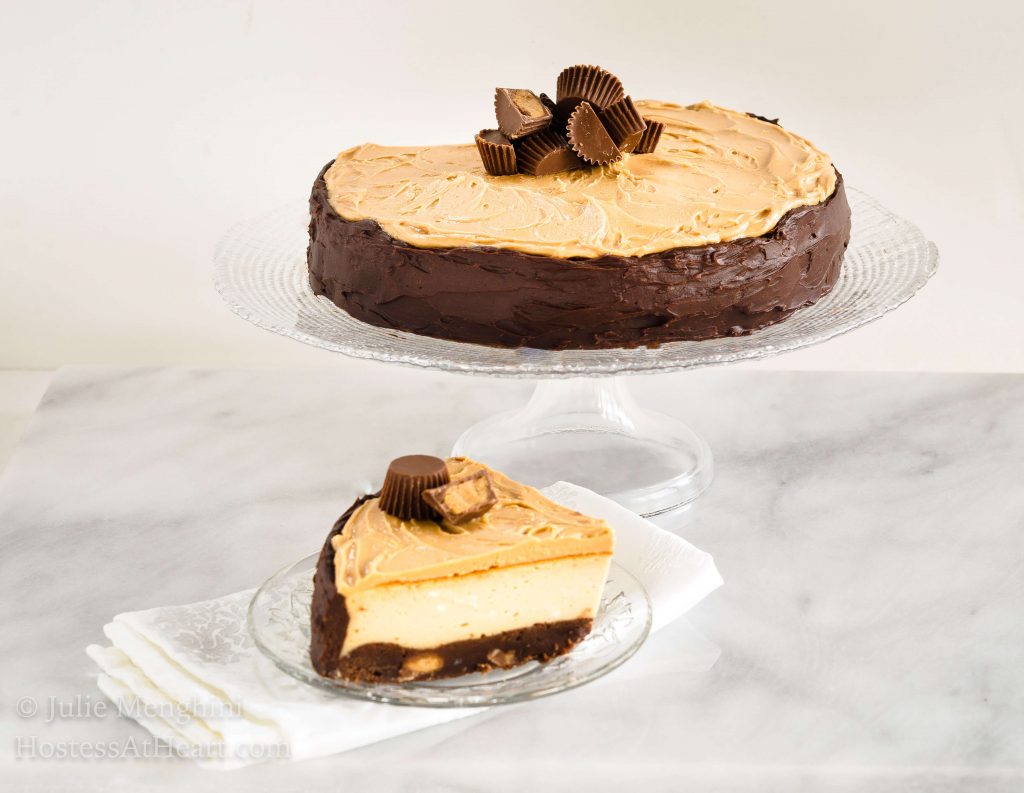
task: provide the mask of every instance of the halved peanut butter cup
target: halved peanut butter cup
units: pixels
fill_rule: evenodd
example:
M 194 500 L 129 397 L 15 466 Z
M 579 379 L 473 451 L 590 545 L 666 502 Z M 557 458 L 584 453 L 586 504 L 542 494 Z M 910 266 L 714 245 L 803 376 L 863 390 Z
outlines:
M 426 490 L 423 494 L 424 501 L 443 517 L 446 522 L 456 525 L 482 516 L 497 503 L 497 497 L 486 469 L 452 481 L 440 487 Z
M 621 153 L 590 103 L 584 100 L 570 116 L 567 127 L 569 144 L 575 153 L 589 164 L 602 165 L 615 161 L 621 157 Z
M 550 125 L 552 118 L 552 112 L 533 91 L 526 89 L 497 88 L 495 95 L 495 115 L 501 132 L 512 141 L 538 131 Z

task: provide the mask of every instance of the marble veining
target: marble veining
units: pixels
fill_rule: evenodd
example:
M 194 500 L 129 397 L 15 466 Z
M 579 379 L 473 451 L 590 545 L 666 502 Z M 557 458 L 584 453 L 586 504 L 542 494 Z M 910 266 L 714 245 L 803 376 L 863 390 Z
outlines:
M 27 790 L 50 785 L 105 790 L 118 783 L 211 790 L 340 789 L 387 790 L 517 790 L 542 783 L 553 789 L 622 789 L 623 779 L 649 790 L 1024 790 L 1024 375 L 832 374 L 711 371 L 634 379 L 641 402 L 687 419 L 716 450 L 717 480 L 697 515 L 679 531 L 715 556 L 727 584 L 680 622 L 652 638 L 633 660 L 602 683 L 528 705 L 511 707 L 316 762 L 211 775 L 183 762 L 15 762 L 12 751 L 18 735 L 80 741 L 145 739 L 142 729 L 116 716 L 58 721 L 18 717 L 14 705 L 22 697 L 68 701 L 80 694 L 98 699 L 84 645 L 101 639 L 101 626 L 117 611 L 212 597 L 256 584 L 280 566 L 317 548 L 331 522 L 356 492 L 370 485 L 389 457 L 411 450 L 443 454 L 466 424 L 525 399 L 529 385 L 415 371 L 352 361 L 327 370 L 200 371 L 80 368 L 60 372 L 0 481 L 1 579 L 0 776 Z

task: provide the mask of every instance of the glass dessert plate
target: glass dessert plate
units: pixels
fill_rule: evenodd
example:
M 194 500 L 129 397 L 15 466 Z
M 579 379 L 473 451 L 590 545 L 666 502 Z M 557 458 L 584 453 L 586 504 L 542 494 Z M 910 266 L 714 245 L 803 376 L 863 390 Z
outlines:
M 461 676 L 446 680 L 402 683 L 370 684 L 321 677 L 312 667 L 309 657 L 310 633 L 310 607 L 313 591 L 312 580 L 318 557 L 315 553 L 279 571 L 258 589 L 249 606 L 247 625 L 256 645 L 279 668 L 299 680 L 337 694 L 376 702 L 427 707 L 471 707 L 503 704 L 538 698 L 577 687 L 604 675 L 621 665 L 639 649 L 651 629 L 652 606 L 641 583 L 613 560 L 592 632 L 569 653 L 545 663 L 531 662 L 515 668 Z
M 912 297 L 937 270 L 937 248 L 911 223 L 896 216 L 864 193 L 848 186 L 853 227 L 840 278 L 830 294 L 784 321 L 747 336 L 665 344 L 657 348 L 556 351 L 494 348 L 430 338 L 364 324 L 310 290 L 306 267 L 308 210 L 303 206 L 290 206 L 235 226 L 216 247 L 214 279 L 219 293 L 235 313 L 258 326 L 311 345 L 355 357 L 464 374 L 547 379 L 524 408 L 499 414 L 465 430 L 452 451 L 478 459 L 525 483 L 542 487 L 562 478 L 597 491 L 648 517 L 672 513 L 691 505 L 710 486 L 713 469 L 711 450 L 697 434 L 674 418 L 642 409 L 632 400 L 620 375 L 675 371 L 769 357 L 825 341 L 882 317 Z

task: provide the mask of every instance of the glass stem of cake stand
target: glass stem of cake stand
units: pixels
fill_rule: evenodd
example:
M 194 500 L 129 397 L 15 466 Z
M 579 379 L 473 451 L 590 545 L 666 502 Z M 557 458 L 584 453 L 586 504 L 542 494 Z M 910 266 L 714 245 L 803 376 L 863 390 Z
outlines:
M 686 425 L 666 415 L 644 409 L 637 404 L 622 377 L 550 379 L 539 382 L 526 406 L 490 417 L 467 429 L 457 441 L 452 453 L 472 457 L 530 485 L 543 486 L 561 480 L 587 487 L 644 516 L 675 514 L 690 509 L 710 485 L 713 474 L 712 454 L 706 442 Z

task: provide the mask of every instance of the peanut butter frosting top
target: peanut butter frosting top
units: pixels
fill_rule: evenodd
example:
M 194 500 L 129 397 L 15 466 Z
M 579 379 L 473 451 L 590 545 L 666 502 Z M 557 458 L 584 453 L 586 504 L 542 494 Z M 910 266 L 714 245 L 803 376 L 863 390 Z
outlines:
M 829 157 L 805 139 L 771 123 L 705 102 L 685 107 L 647 99 L 635 104 L 643 116 L 665 124 L 658 150 L 650 154 L 629 154 L 609 165 L 542 176 L 525 175 L 491 176 L 484 171 L 474 144 L 395 148 L 368 143 L 341 152 L 325 174 L 329 203 L 346 220 L 375 219 L 389 236 L 420 248 L 489 246 L 554 257 L 642 256 L 675 248 L 719 243 L 766 234 L 790 209 L 822 203 L 835 190 L 836 174 Z
M 486 469 L 498 501 L 482 516 L 456 525 L 418 520 L 402 520 L 383 512 L 376 497 L 364 503 L 353 513 L 341 532 L 333 537 L 336 590 L 343 595 L 391 583 L 406 583 L 484 571 L 495 567 L 531 563 L 577 555 L 613 553 L 614 534 L 607 522 L 575 512 L 552 501 L 535 490 L 468 458 L 450 458 L 446 462 L 452 481 Z

